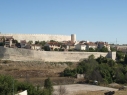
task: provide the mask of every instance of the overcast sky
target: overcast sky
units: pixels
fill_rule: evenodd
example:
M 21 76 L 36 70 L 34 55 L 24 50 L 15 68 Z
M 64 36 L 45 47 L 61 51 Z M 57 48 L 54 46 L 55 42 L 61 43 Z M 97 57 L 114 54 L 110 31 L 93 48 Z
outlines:
M 101 41 L 106 41 L 110 43 L 116 43 L 116 37 L 119 44 L 127 44 L 127 0 L 0 0 L 0 32 L 5 33 L 20 33 L 35 34 L 52 34 L 69 35 L 73 34 L 73 33 L 77 35 L 77 40 Z

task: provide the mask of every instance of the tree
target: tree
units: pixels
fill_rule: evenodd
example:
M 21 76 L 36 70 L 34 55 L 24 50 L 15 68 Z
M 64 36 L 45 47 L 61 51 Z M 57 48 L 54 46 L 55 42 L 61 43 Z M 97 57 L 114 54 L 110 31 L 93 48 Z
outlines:
M 107 63 L 108 61 L 108 59 L 107 58 L 100 55 L 101 56 L 96 59 L 96 60 L 99 64 L 103 63 Z
M 21 48 L 21 44 L 19 43 L 18 43 L 15 45 L 19 48 Z
M 39 41 L 35 41 L 35 44 L 39 44 Z
M 27 42 L 30 44 L 31 44 L 34 42 L 32 41 Z
M 113 80 L 112 79 L 111 73 L 110 73 L 112 69 L 106 64 L 100 64 L 99 66 L 99 70 L 101 75 L 105 82 L 112 83 Z
M 108 52 L 108 49 L 106 47 L 102 47 L 100 50 L 100 52 Z
M 113 51 L 117 51 L 116 48 L 112 47 L 110 47 L 110 50 Z
M 17 45 L 18 41 L 13 39 L 12 42 L 12 43 L 16 43 Z
M 50 79 L 51 78 L 47 78 L 44 83 L 44 89 L 48 90 L 49 92 L 49 94 L 47 95 L 52 95 L 53 89 L 52 83 Z
M 55 47 L 54 51 L 58 51 L 57 47 L 56 49 Z
M 109 61 L 107 62 L 110 67 L 113 67 L 115 64 L 114 60 L 110 59 L 111 60 L 107 60 Z
M 28 91 L 28 95 L 51 95 L 51 92 L 53 92 L 48 90 L 50 89 L 47 89 L 47 87 L 50 88 L 52 88 L 52 86 L 50 87 L 51 86 L 47 86 L 46 89 L 43 89 L 43 90 L 39 88 L 39 86 L 36 87 L 29 83 L 23 82 L 19 82 L 15 80 L 13 80 L 15 79 L 9 76 L 1 75 L 0 76 L 0 95 L 12 95 L 12 92 L 14 94 L 20 91 L 28 90 L 26 91 Z
M 0 95 L 11 95 L 13 88 L 13 84 L 14 86 L 13 81 L 14 79 L 12 77 L 3 75 L 0 75 Z
M 57 42 L 54 40 L 50 40 L 50 42 Z
M 95 59 L 95 56 L 93 54 L 89 56 L 88 59 Z
M 0 46 L 4 46 L 4 42 L 0 42 Z
M 44 50 L 46 51 L 50 51 L 50 47 L 48 46 L 44 46 Z
M 96 51 L 92 48 L 89 48 L 89 52 L 94 52 Z
M 124 53 L 120 51 L 117 51 L 116 54 L 117 60 L 119 61 L 123 59 L 124 59 Z
M 102 82 L 103 79 L 99 71 L 100 70 L 95 70 L 97 69 L 93 70 L 93 71 L 90 76 L 89 79 L 94 80 L 98 80 L 96 81 Z
M 116 79 L 115 78 L 115 82 L 120 83 L 125 83 L 126 79 L 125 81 L 125 77 L 121 70 L 116 69 L 118 70 L 117 71 L 115 75 Z
M 45 41 L 43 41 L 39 42 L 39 44 L 43 46 L 47 43 Z
M 126 54 L 124 59 L 124 63 L 127 64 L 127 54 Z
M 125 75 L 125 80 L 127 83 L 127 72 Z

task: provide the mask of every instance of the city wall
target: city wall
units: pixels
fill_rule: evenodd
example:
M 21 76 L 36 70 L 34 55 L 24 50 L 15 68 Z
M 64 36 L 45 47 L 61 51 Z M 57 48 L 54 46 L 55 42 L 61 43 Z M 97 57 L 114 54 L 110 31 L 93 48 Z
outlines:
M 115 60 L 116 56 L 116 53 L 114 52 L 105 53 L 99 52 L 66 52 L 68 51 L 63 52 L 47 51 L 41 51 L 31 50 L 16 48 L 8 48 L 0 47 L 0 59 L 6 60 L 21 61 L 37 61 L 52 62 L 77 62 L 85 58 L 89 58 L 87 57 L 93 54 L 95 57 L 96 58 L 100 56 L 101 55 L 105 57 L 109 57 Z
M 52 40 L 59 41 L 70 41 L 71 40 L 71 36 L 61 35 L 56 35 L 42 34 L 0 34 L 0 36 L 13 36 L 14 39 L 18 40 L 19 43 L 21 39 L 22 40 L 26 40 L 27 42 L 30 41 L 34 41 L 32 42 L 39 41 L 48 41 Z

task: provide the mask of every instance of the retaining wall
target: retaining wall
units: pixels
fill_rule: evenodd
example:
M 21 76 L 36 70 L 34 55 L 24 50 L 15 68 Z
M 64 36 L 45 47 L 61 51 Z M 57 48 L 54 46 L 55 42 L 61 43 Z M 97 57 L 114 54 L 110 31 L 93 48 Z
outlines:
M 70 52 L 64 51 L 66 52 L 50 51 L 42 51 L 30 50 L 26 49 L 14 48 L 8 48 L 0 47 L 0 58 L 4 60 L 22 61 L 39 61 L 54 62 L 77 62 L 82 59 L 87 58 L 89 58 L 87 57 L 93 54 L 95 57 L 96 58 L 100 56 L 101 55 L 105 57 L 109 57 L 115 59 L 115 55 L 116 57 L 115 53 L 110 52 L 110 53 L 94 52 Z

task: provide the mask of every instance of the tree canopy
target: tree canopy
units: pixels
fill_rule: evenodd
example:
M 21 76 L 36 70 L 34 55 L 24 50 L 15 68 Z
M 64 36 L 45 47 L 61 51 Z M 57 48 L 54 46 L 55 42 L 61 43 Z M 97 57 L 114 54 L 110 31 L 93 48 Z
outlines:
M 125 55 L 124 60 L 124 64 L 118 63 L 120 61 L 115 61 L 110 58 L 108 58 L 101 56 L 96 59 L 92 56 L 94 55 L 92 55 L 87 58 L 89 59 L 86 59 L 78 63 L 77 67 L 73 69 L 69 68 L 66 68 L 63 73 L 63 75 L 69 77 L 67 76 L 75 77 L 77 73 L 78 74 L 85 74 L 85 80 L 94 80 L 92 81 L 96 80 L 102 83 L 110 83 L 114 82 L 119 83 L 127 83 L 127 63 L 126 65 L 127 61 L 127 55 Z

